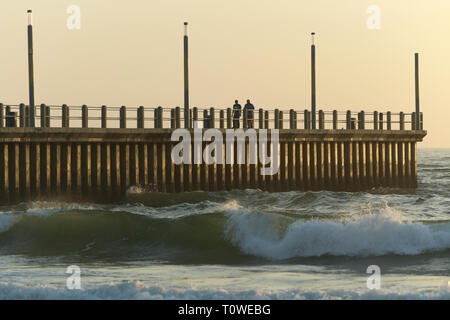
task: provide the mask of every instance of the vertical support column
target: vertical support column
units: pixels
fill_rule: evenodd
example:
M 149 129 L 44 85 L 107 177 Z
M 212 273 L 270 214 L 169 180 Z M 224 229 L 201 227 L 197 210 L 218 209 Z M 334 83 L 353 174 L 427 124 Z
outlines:
M 13 169 L 14 177 L 14 188 L 13 186 L 14 191 L 14 195 L 17 200 L 20 196 L 20 174 L 19 176 L 20 169 L 19 156 L 20 158 L 19 152 L 20 154 L 20 147 L 19 143 L 15 143 L 13 144 L 14 148 L 14 165 Z
M 349 110 L 347 110 L 346 115 L 346 129 L 348 130 L 352 129 L 351 120 L 352 120 L 351 117 L 351 111 Z
M 19 123 L 20 127 L 24 127 L 26 126 L 25 121 L 25 106 L 22 102 L 19 106 Z
M 294 111 L 295 110 L 291 109 L 289 111 L 289 129 L 294 129 Z
M 41 104 L 41 128 L 43 128 L 47 127 L 47 106 L 45 104 Z
M 164 114 L 163 109 L 160 105 L 158 108 L 158 119 L 159 123 L 158 124 L 158 128 L 163 128 L 164 122 Z
M 0 128 L 3 128 L 4 126 L 4 108 L 3 103 L 0 103 Z
M 220 191 L 225 190 L 227 190 L 226 175 L 226 145 L 224 142 L 221 147 L 220 145 L 219 147 L 222 148 L 222 164 L 219 165 L 220 177 Z M 223 136 L 223 141 L 225 141 L 225 139 Z
M 404 113 L 402 112 L 400 112 L 399 117 L 399 130 L 403 130 L 405 129 L 404 125 L 405 119 Z
M 266 111 L 264 113 L 264 127 L 265 129 L 269 129 L 269 113 L 270 112 Z
M 333 130 L 337 130 L 338 126 L 338 115 L 337 110 L 333 110 Z
M 374 130 L 378 130 L 379 129 L 378 124 L 378 113 L 379 112 L 375 111 L 373 113 L 373 128 Z
M 264 110 L 261 108 L 259 108 L 258 115 L 259 115 L 258 117 L 259 125 L 259 129 L 263 129 L 264 127 Z
M 9 174 L 10 170 L 9 166 L 9 153 L 10 147 L 11 146 L 4 142 L 3 147 L 3 153 L 4 181 L 4 187 L 5 197 L 9 202 L 10 198 L 10 179 Z
M 24 147 L 25 155 L 24 153 L 25 159 L 25 168 L 26 173 L 25 180 L 25 193 L 27 198 L 30 198 L 31 194 L 31 184 L 30 186 L 31 178 L 31 160 L 30 155 L 31 157 L 30 150 L 30 145 L 29 143 L 25 143 Z
M 94 191 L 98 194 L 101 194 L 102 186 L 102 170 L 101 166 L 105 161 L 106 160 L 102 157 L 102 153 L 101 149 L 102 145 L 101 143 L 96 143 L 95 145 L 94 143 L 96 156 L 95 159 L 95 163 L 93 160 L 93 167 L 95 164 L 96 168 L 96 191 Z
M 359 174 L 359 165 L 360 161 L 359 156 L 359 142 L 357 141 L 353 141 L 355 142 L 351 142 L 352 148 L 352 153 L 353 159 L 352 163 L 353 177 L 353 185 L 355 190 L 361 190 L 361 186 Z
M 226 110 L 227 120 L 227 127 L 228 129 L 232 128 L 232 115 L 231 108 L 227 108 Z
M 344 167 L 345 183 L 347 190 L 353 190 L 353 157 L 352 142 L 344 142 L 344 160 L 343 158 Z
M 369 142 L 364 143 L 366 144 L 366 167 L 367 183 L 367 187 L 371 189 L 374 185 L 373 166 L 373 143 L 369 141 Z
M 282 141 L 279 142 L 280 158 L 280 165 L 277 176 L 277 183 L 276 187 L 277 187 L 276 191 L 286 191 L 286 179 L 285 181 L 287 168 L 286 165 L 286 142 Z
M 180 107 L 177 106 L 175 109 L 175 126 L 176 128 L 180 128 L 181 126 L 181 120 Z M 187 124 L 186 124 L 187 126 L 189 125 Z
M 82 162 L 81 157 L 82 154 L 81 145 L 80 143 L 76 143 L 75 147 L 76 165 L 76 170 L 75 175 L 76 173 L 76 183 L 77 193 L 80 194 L 82 193 L 82 172 L 81 167 L 82 169 L 81 162 Z
M 380 175 L 379 156 L 379 149 L 378 145 L 379 143 L 380 142 L 376 141 L 372 143 L 373 149 L 373 176 L 374 186 L 379 186 L 380 184 Z
M 56 183 L 55 190 L 56 188 L 56 193 L 61 193 L 61 176 L 63 169 L 61 166 L 62 163 L 61 158 L 61 144 L 57 142 L 55 147 L 56 149 L 56 164 L 55 162 L 56 170 Z
M 225 123 L 224 110 L 220 110 L 219 115 L 219 119 L 220 117 L 219 123 L 220 129 L 224 129 L 225 127 Z
M 156 108 L 154 110 L 154 128 L 158 128 L 159 126 L 159 110 L 160 109 Z
M 64 191 L 67 193 L 70 193 L 72 189 L 72 169 L 71 171 L 72 163 L 72 150 L 70 142 L 65 145 L 66 149 L 65 151 L 66 163 L 66 179 L 65 183 L 66 187 Z
M 167 186 L 166 167 L 166 155 L 165 157 L 166 151 L 166 145 L 163 143 L 162 142 L 159 146 L 161 154 L 158 153 L 158 157 L 160 160 L 160 166 L 159 170 L 161 175 L 161 180 L 160 178 L 161 184 L 161 191 L 163 192 L 167 192 Z
M 384 143 L 385 147 L 385 156 L 384 154 L 385 162 L 385 186 L 392 186 L 392 180 L 393 182 L 392 173 L 392 166 L 391 147 L 391 142 L 389 141 L 387 141 Z
M 325 130 L 325 121 L 324 114 L 323 110 L 319 110 L 319 129 L 323 130 L 324 128 Z
M 386 116 L 387 128 L 385 129 L 390 130 L 392 129 L 391 117 L 391 113 L 392 112 L 388 111 Z
M 101 128 L 107 128 L 107 107 L 106 105 L 102 105 L 101 108 Z
M 87 185 L 87 190 L 88 194 L 91 194 L 92 190 L 92 147 L 91 143 L 87 143 L 86 149 L 87 154 L 86 156 L 87 164 L 86 162 L 87 167 L 86 172 L 87 170 L 87 175 L 86 179 Z
M 142 180 L 139 182 L 145 186 L 148 186 L 149 184 L 149 162 L 148 153 L 149 145 L 147 144 L 141 144 L 141 146 L 143 154 L 142 164 L 139 168 L 143 167 L 143 176 L 144 174 L 143 180 Z
M 405 157 L 404 155 L 405 169 L 405 180 L 404 178 L 405 183 L 405 187 L 412 187 L 411 178 L 411 172 L 410 153 L 410 143 L 411 142 L 408 141 L 404 142 L 404 151 Z
M 323 161 L 322 159 L 323 165 L 322 187 L 325 191 L 330 189 L 331 181 L 331 162 L 330 158 L 331 156 L 330 143 L 327 141 L 323 142 L 322 141 L 323 147 Z
M 288 144 L 288 151 L 287 160 L 288 170 L 287 174 L 289 182 L 289 190 L 295 190 L 296 182 L 295 180 L 296 176 L 295 168 L 296 168 L 295 146 L 295 141 L 289 141 Z
M 337 190 L 339 186 L 339 175 L 338 170 L 339 172 L 338 153 L 338 143 L 335 141 L 329 142 L 330 146 L 330 152 L 331 172 L 331 183 L 334 190 Z
M 325 186 L 325 168 L 324 155 L 325 157 L 324 142 L 322 141 L 316 143 L 317 145 L 317 154 L 318 172 L 319 188 L 323 190 Z M 320 120 L 320 110 L 319 112 L 319 122 Z
M 62 128 L 68 128 L 69 126 L 69 109 L 67 105 L 65 104 L 63 104 L 62 107 Z
M 339 190 L 345 190 L 346 186 L 346 177 L 345 166 L 346 168 L 345 161 L 345 143 L 340 141 L 337 142 L 338 152 L 338 186 Z
M 394 186 L 398 187 L 399 185 L 399 180 L 398 161 L 398 146 L 396 142 L 391 142 L 391 154 L 392 174 L 392 180 L 391 185 Z
M 379 149 L 379 171 L 380 179 L 379 183 L 380 185 L 385 186 L 387 185 L 386 172 L 386 163 L 385 152 L 386 148 L 385 146 L 385 142 L 380 141 L 379 143 L 378 141 Z
M 310 150 L 310 161 L 311 177 L 311 181 L 312 189 L 314 190 L 318 189 L 318 185 L 317 156 L 317 146 L 316 142 L 309 142 Z
M 30 159 L 32 172 L 31 173 L 31 188 L 32 196 L 35 197 L 40 195 L 40 173 L 41 167 L 40 156 L 39 143 L 33 143 L 30 147 Z
M 46 127 L 49 128 L 51 127 L 51 117 L 50 106 L 46 106 L 46 117 L 45 119 L 46 123 Z
M 412 187 L 417 187 L 417 144 L 414 140 L 412 143 L 411 141 L 411 169 L 412 183 Z
M 137 128 L 139 129 L 143 129 L 144 127 L 144 108 L 143 106 L 139 106 L 137 110 Z
M 120 111 L 120 128 L 126 128 L 126 106 L 121 106 Z
M 405 156 L 404 147 L 404 142 L 400 141 L 396 144 L 398 144 L 398 168 L 399 182 L 401 187 L 404 187 L 405 185 L 405 161 L 404 154 Z
M 359 173 L 361 189 L 365 189 L 368 187 L 367 174 L 366 153 L 366 143 L 364 142 L 358 142 L 359 148 Z
M 100 143 L 100 153 L 101 153 L 100 157 L 102 161 L 101 160 L 100 171 L 100 181 L 99 185 L 100 189 L 100 193 L 107 194 L 105 193 L 111 194 L 111 176 L 110 172 L 111 164 L 111 151 L 110 144 L 108 143 Z
M 358 115 L 359 118 L 358 127 L 359 130 L 364 130 L 365 128 L 365 112 L 363 111 L 361 111 Z
M 174 181 L 174 164 L 171 160 L 171 150 L 172 144 L 170 143 L 166 143 L 165 155 L 166 163 L 166 178 L 167 192 L 175 192 Z
M 159 169 L 158 164 L 159 163 L 158 156 L 158 147 L 157 143 L 152 143 L 150 146 L 150 173 L 151 171 L 150 177 L 150 181 L 152 184 L 152 188 L 154 191 L 158 191 L 160 182 L 158 179 L 158 173 Z
M 88 109 L 86 105 L 83 105 L 82 108 L 82 128 L 88 128 Z
M 125 178 L 125 173 L 121 171 L 122 167 L 125 163 L 125 159 L 123 159 L 123 148 L 120 144 L 116 144 L 115 146 L 115 150 L 114 154 L 115 158 L 112 162 L 113 163 L 115 162 L 116 165 L 115 170 L 116 175 L 115 188 L 115 193 L 120 194 L 124 184 L 123 181 L 124 176 Z
M 274 114 L 274 127 L 275 129 L 279 129 L 279 125 L 280 123 L 279 118 L 280 112 L 279 114 L 279 109 L 275 109 Z
M 210 108 L 210 114 L 209 112 L 210 118 L 210 128 L 214 128 L 216 127 L 215 124 L 215 108 L 213 107 Z
M 280 121 L 279 125 L 279 129 L 283 129 L 283 122 L 284 124 L 283 116 L 283 111 L 279 111 L 279 123 Z

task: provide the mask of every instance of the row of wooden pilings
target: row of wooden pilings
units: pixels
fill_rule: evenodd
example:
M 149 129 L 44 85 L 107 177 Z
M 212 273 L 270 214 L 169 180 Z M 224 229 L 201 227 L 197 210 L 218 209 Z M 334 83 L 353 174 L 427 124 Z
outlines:
M 411 119 L 406 121 L 406 114 L 401 111 L 398 115 L 398 121 L 393 121 L 391 112 L 384 113 L 375 111 L 371 115 L 371 129 L 378 130 L 393 130 L 393 123 L 398 123 L 397 130 L 405 130 L 405 123 L 411 123 L 411 130 L 423 130 L 423 114 L 420 112 L 420 127 L 416 129 L 416 113 L 409 114 Z M 269 119 L 269 111 L 259 108 L 257 114 L 258 123 L 252 125 L 261 129 L 275 128 L 280 129 L 287 129 L 284 125 L 284 116 L 286 112 L 278 109 L 274 110 L 273 119 Z M 216 109 L 203 110 L 203 115 L 199 118 L 199 110 L 196 106 L 190 110 L 190 128 L 196 127 L 196 122 L 201 121 L 206 129 L 216 127 Z M 351 111 L 346 111 L 345 118 L 345 129 L 355 129 L 362 130 L 369 129 L 366 119 L 367 115 L 364 111 L 357 112 L 357 119 Z M 16 116 L 11 110 L 10 106 L 6 106 L 4 114 L 4 105 L 0 103 L 0 128 L 5 121 L 5 127 L 17 127 Z M 230 107 L 225 110 L 219 110 L 218 128 L 233 128 L 233 112 Z M 51 127 L 51 107 L 43 104 L 40 107 L 40 128 Z M 170 128 L 181 128 L 182 119 L 180 106 L 170 109 Z M 29 107 L 24 104 L 19 104 L 19 127 L 29 127 Z M 163 107 L 156 107 L 153 112 L 153 128 L 164 128 L 164 123 Z M 61 107 L 61 128 L 69 128 L 70 107 L 64 104 Z M 81 108 L 81 128 L 89 128 L 89 107 L 84 104 Z M 289 109 L 289 129 L 298 129 L 298 113 L 293 109 Z M 127 128 L 127 106 L 121 106 L 119 114 L 119 128 Z M 137 128 L 145 128 L 145 122 L 144 107 L 140 105 L 137 109 Z M 312 125 L 310 110 L 303 110 L 303 129 L 311 129 Z M 325 118 L 326 111 L 318 110 L 318 129 L 325 129 L 327 122 Z M 101 106 L 101 128 L 107 128 L 108 119 L 107 114 L 108 106 Z M 332 129 L 339 129 L 338 111 L 334 110 L 332 114 Z M 247 128 L 249 124 L 248 120 L 255 120 L 248 116 L 248 110 L 243 110 L 242 127 Z M 273 121 L 273 125 L 269 125 L 270 121 Z
M 133 186 L 138 186 L 145 190 L 155 192 L 216 191 L 238 189 L 259 189 L 273 192 L 296 190 L 326 190 L 357 191 L 380 187 L 400 187 L 413 188 L 417 186 L 417 144 L 426 133 L 422 131 L 400 131 L 394 135 L 367 130 L 363 131 L 303 130 L 280 130 L 279 155 L 279 171 L 274 175 L 262 176 L 259 171 L 265 166 L 258 161 L 255 165 L 248 162 L 249 145 L 247 140 L 245 164 L 187 164 L 175 165 L 171 158 L 171 151 L 176 142 L 170 141 L 171 129 L 146 129 L 139 133 L 132 129 L 47 129 L 42 129 L 38 132 L 30 128 L 19 129 L 3 128 L 0 132 L 0 169 L 0 192 L 2 200 L 10 202 L 33 198 L 64 197 L 90 197 L 116 199 Z

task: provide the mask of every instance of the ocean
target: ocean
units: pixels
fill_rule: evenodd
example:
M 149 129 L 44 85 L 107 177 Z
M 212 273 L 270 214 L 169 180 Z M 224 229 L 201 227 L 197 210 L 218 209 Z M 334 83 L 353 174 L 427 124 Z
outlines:
M 416 190 L 394 189 L 375 189 L 368 192 L 300 192 L 270 193 L 257 190 L 237 190 L 229 192 L 197 192 L 177 194 L 147 193 L 132 187 L 125 198 L 113 203 L 75 203 L 56 201 L 37 201 L 0 207 L 0 299 L 450 299 L 450 149 L 418 149 L 418 186 Z M 369 266 L 376 266 L 380 272 L 378 288 L 368 285 L 372 276 Z

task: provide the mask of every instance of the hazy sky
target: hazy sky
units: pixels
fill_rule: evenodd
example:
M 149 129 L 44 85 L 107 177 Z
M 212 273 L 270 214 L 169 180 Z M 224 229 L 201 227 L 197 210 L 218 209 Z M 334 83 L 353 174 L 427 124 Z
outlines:
M 310 32 L 317 32 L 317 91 L 318 109 L 399 111 L 410 112 L 414 110 L 414 51 L 421 54 L 421 104 L 424 115 L 424 127 L 429 132 L 421 147 L 450 147 L 450 61 L 448 57 L 450 46 L 450 0 L 444 0 L 226 0 L 133 0 L 125 1 L 91 0 L 17 0 L 3 2 L 0 8 L 0 102 L 14 104 L 28 101 L 27 81 L 26 10 L 32 8 L 34 15 L 36 103 L 58 104 L 174 106 L 183 104 L 183 69 L 182 48 L 183 22 L 189 20 L 191 105 L 201 107 L 230 107 L 235 99 L 252 99 L 256 107 L 305 109 L 310 107 Z M 69 30 L 66 23 L 69 15 L 66 11 L 71 4 L 81 8 L 81 30 Z M 381 10 L 381 29 L 372 31 L 366 24 L 369 17 L 367 7 L 377 5 Z

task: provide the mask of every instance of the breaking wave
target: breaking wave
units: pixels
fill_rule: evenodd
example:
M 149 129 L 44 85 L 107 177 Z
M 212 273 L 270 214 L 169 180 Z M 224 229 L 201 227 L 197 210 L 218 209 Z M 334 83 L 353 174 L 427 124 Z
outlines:
M 253 257 L 274 260 L 284 260 L 299 257 L 346 256 L 417 255 L 432 251 L 450 250 L 450 224 L 446 221 L 430 224 L 405 221 L 401 215 L 387 206 L 376 213 L 360 214 L 337 218 L 306 218 L 302 216 L 255 211 L 242 207 L 236 200 L 222 203 L 207 200 L 196 203 L 180 203 L 164 207 L 150 207 L 139 204 L 129 204 L 110 206 L 95 204 L 33 203 L 20 212 L 0 212 L 0 254 L 65 255 L 76 254 L 87 257 L 104 258 L 154 258 L 186 262 L 193 261 L 231 263 Z

